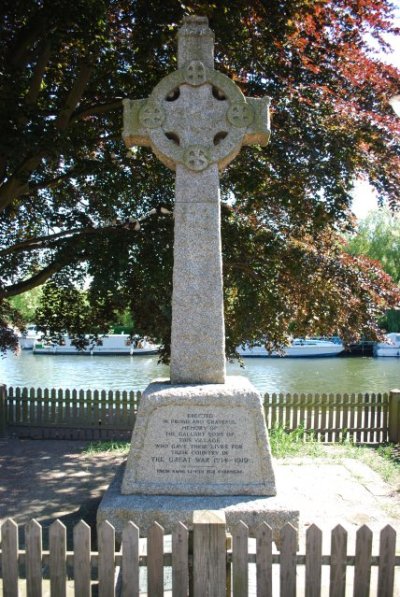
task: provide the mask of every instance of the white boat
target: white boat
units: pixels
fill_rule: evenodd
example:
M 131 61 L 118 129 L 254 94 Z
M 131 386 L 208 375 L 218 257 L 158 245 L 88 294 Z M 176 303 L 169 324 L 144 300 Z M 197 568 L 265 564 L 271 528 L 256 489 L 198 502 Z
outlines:
M 400 357 L 400 333 L 390 333 L 386 335 L 386 340 L 387 341 L 375 344 L 374 349 L 374 356 L 379 357 Z
M 37 331 L 36 326 L 32 324 L 27 326 L 26 331 L 20 334 L 19 335 L 19 343 L 22 350 L 32 350 L 35 342 L 37 341 L 40 335 Z
M 294 338 L 289 345 L 283 348 L 282 352 L 276 351 L 268 352 L 264 346 L 257 346 L 251 347 L 248 345 L 238 347 L 237 351 L 240 356 L 245 358 L 254 357 L 294 357 L 301 358 L 330 357 L 336 356 L 344 351 L 344 347 L 342 343 L 328 340 Z
M 142 355 L 155 355 L 158 351 L 158 346 L 150 342 L 146 338 L 139 340 L 132 340 L 131 336 L 127 334 L 110 334 L 101 338 L 101 344 L 91 343 L 84 349 L 79 349 L 72 344 L 72 340 L 67 336 L 63 337 L 62 343 L 58 344 L 53 342 L 47 342 L 42 340 L 34 342 L 33 351 L 34 354 L 58 355 L 86 355 L 90 356 L 109 355 L 133 355 L 137 356 Z

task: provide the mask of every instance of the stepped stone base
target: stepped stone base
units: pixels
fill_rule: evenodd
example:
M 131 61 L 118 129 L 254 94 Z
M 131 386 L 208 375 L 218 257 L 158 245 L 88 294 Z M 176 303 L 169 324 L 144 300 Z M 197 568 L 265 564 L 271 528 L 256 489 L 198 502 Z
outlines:
M 102 500 L 97 513 L 97 524 L 107 520 L 115 527 L 117 541 L 121 540 L 123 529 L 131 519 L 139 528 L 141 536 L 146 536 L 150 527 L 156 520 L 162 526 L 167 534 L 171 533 L 177 522 L 182 521 L 190 530 L 192 526 L 193 512 L 197 510 L 217 510 L 225 512 L 228 529 L 242 520 L 249 527 L 250 535 L 254 536 L 256 528 L 264 521 L 272 528 L 274 541 L 279 545 L 280 529 L 287 523 L 291 523 L 297 530 L 299 525 L 299 511 L 287 506 L 281 497 L 273 496 L 269 497 L 259 496 L 198 496 L 152 495 L 121 495 L 121 488 L 122 478 L 125 471 L 125 463 L 120 468 L 105 494 Z
M 172 384 L 168 381 L 159 381 L 150 384 L 141 398 L 127 462 L 119 471 L 103 498 L 98 511 L 98 523 L 107 520 L 114 525 L 118 538 L 129 519 L 137 525 L 144 537 L 155 520 L 162 525 L 168 534 L 179 520 L 190 528 L 194 511 L 209 510 L 224 512 L 228 527 L 242 521 L 249 526 L 251 534 L 263 520 L 273 528 L 274 538 L 278 542 L 280 529 L 289 522 L 298 528 L 299 512 L 285 506 L 281 498 L 276 497 L 275 478 L 261 396 L 246 378 L 230 376 L 224 384 Z

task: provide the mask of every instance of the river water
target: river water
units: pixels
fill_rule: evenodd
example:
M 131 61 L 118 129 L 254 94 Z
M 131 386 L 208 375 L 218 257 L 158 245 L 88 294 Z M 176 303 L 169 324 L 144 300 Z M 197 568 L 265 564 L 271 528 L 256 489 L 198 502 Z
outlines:
M 333 357 L 317 359 L 263 358 L 244 359 L 244 368 L 237 363 L 229 363 L 227 367 L 229 375 L 247 376 L 260 392 L 306 393 L 346 393 L 384 392 L 400 387 L 400 359 L 392 358 L 357 357 Z M 169 370 L 167 366 L 159 365 L 157 357 L 132 356 L 33 355 L 31 351 L 22 351 L 18 356 L 10 355 L 0 359 L 0 382 L 10 386 L 44 387 L 52 388 L 143 390 L 153 379 L 169 377 Z

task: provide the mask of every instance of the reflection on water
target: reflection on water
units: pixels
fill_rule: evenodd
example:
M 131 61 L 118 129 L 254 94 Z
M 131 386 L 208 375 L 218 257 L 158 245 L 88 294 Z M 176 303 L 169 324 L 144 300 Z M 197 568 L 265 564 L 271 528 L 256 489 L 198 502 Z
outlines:
M 331 358 L 311 359 L 265 358 L 244 359 L 244 369 L 238 363 L 228 364 L 228 375 L 243 375 L 250 379 L 260 392 L 333 392 L 337 393 L 352 392 L 384 392 L 400 386 L 400 359 L 389 358 L 356 357 L 348 358 L 335 357 Z M 10 355 L 0 360 L 0 383 L 16 386 L 105 389 L 142 390 L 154 379 L 167 378 L 169 374 L 169 367 L 158 364 L 157 357 L 129 356 L 72 356 L 34 355 L 29 351 L 23 351 L 19 356 Z

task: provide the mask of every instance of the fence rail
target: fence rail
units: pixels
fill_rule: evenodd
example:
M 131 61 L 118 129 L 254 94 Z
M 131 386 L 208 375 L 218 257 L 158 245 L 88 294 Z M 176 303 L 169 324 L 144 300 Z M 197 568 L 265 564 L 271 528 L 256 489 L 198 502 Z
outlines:
M 113 597 L 117 594 L 133 597 L 143 594 L 160 597 L 167 591 L 175 597 L 191 596 L 238 597 L 280 595 L 284 597 L 293 597 L 304 589 L 307 596 L 326 594 L 333 596 L 343 596 L 352 584 L 352 594 L 358 597 L 372 595 L 392 597 L 397 593 L 395 586 L 395 572 L 400 565 L 400 556 L 396 555 L 396 531 L 389 525 L 380 530 L 378 554 L 372 554 L 373 534 L 367 525 L 357 529 L 353 554 L 348 551 L 348 532 L 340 524 L 331 531 L 330 553 L 323 555 L 323 533 L 316 525 L 311 525 L 306 532 L 304 553 L 298 553 L 298 539 L 296 530 L 289 523 L 282 528 L 279 549 L 275 549 L 272 539 L 272 529 L 264 522 L 256 530 L 254 539 L 249 541 L 249 529 L 242 521 L 232 528 L 228 538 L 223 512 L 193 512 L 193 537 L 190 541 L 188 528 L 180 522 L 176 525 L 168 542 L 161 526 L 155 521 L 150 528 L 146 539 L 140 539 L 140 529 L 132 522 L 128 522 L 123 532 L 121 550 L 115 547 L 115 528 L 106 520 L 98 527 L 98 551 L 91 551 L 91 528 L 82 520 L 73 529 L 73 549 L 67 552 L 66 527 L 58 520 L 50 524 L 48 536 L 48 549 L 44 549 L 41 525 L 33 519 L 25 527 L 25 544 L 23 549 L 19 549 L 18 525 L 10 518 L 2 524 L 1 575 L 4 596 L 12 597 L 17 596 L 25 583 L 28 595 L 40 595 L 46 582 L 53 597 L 65 596 L 67 590 L 80 597 L 89 597 L 96 584 L 100 597 Z M 168 587 L 167 576 L 171 581 Z
M 341 441 L 349 439 L 357 443 L 380 443 L 388 441 L 390 397 L 388 393 L 360 394 L 266 394 L 264 398 L 264 406 L 269 428 L 279 426 L 290 431 L 301 427 L 305 430 L 310 430 L 315 438 L 326 443 Z
M 74 439 L 130 439 L 141 394 L 134 391 L 50 389 L 0 386 L 0 436 L 4 435 L 6 430 L 20 437 Z M 278 426 L 290 431 L 301 428 L 309 432 L 318 440 L 327 443 L 348 439 L 357 443 L 382 443 L 387 441 L 400 442 L 400 390 L 393 390 L 389 393 L 341 394 L 264 394 L 264 409 L 269 430 Z

